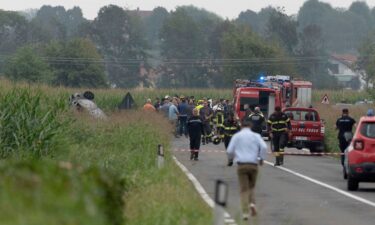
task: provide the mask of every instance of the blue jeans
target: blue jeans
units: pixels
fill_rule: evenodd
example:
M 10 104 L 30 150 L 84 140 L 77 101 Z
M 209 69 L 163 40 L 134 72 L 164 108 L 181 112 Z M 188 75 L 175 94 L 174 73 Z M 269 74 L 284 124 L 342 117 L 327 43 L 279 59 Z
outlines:
M 179 133 L 182 137 L 183 133 L 184 135 L 188 135 L 187 126 L 187 116 L 180 116 L 179 119 Z

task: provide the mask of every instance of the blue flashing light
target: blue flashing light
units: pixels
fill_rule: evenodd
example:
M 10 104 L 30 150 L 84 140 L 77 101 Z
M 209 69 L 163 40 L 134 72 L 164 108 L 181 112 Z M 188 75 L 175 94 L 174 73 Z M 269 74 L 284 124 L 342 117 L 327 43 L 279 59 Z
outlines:
M 261 83 L 263 81 L 265 81 L 265 77 L 263 76 L 261 76 L 260 79 Z

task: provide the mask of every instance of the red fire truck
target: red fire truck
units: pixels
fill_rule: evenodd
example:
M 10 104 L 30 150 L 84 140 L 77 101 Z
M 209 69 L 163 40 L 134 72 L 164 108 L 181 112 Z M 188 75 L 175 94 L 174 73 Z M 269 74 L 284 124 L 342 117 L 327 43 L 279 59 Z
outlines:
M 282 106 L 282 101 L 280 89 L 280 86 L 266 82 L 257 82 L 246 80 L 239 80 L 239 79 L 235 81 L 233 93 L 234 97 L 233 101 L 233 105 L 236 116 L 241 120 L 245 116 L 246 112 L 245 104 L 252 110 L 258 106 L 266 118 L 274 112 L 275 106 Z M 263 135 L 267 136 L 265 124 L 263 130 Z
M 240 80 L 241 79 L 235 80 L 233 92 L 234 99 L 234 110 L 237 116 L 240 120 L 245 116 L 246 112 L 245 105 L 247 104 L 252 111 L 257 106 L 260 108 L 266 119 L 273 113 L 276 106 L 279 106 L 284 109 L 292 106 L 295 107 L 306 108 L 311 105 L 311 91 L 312 85 L 310 81 L 295 80 L 291 80 L 290 76 L 282 75 L 277 75 L 275 76 L 269 76 L 262 78 L 258 81 Z M 262 135 L 264 136 L 268 136 L 266 129 L 266 124 L 264 124 Z M 292 127 L 297 125 L 292 123 Z

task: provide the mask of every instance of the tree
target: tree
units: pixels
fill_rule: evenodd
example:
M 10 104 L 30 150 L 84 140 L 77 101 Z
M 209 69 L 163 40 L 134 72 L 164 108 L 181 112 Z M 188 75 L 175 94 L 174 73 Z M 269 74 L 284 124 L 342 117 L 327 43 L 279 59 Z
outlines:
M 281 9 L 277 9 L 270 14 L 267 24 L 266 29 L 266 38 L 269 40 L 279 42 L 284 49 L 291 54 L 293 54 L 295 46 L 297 45 L 298 41 L 297 31 L 297 27 L 298 23 L 293 18 L 286 15 Z
M 328 53 L 327 53 L 322 35 L 322 29 L 317 25 L 307 25 L 299 35 L 299 39 L 300 41 L 296 52 L 296 56 L 298 60 L 296 62 L 300 76 L 307 80 L 311 80 L 315 87 L 320 88 L 333 88 L 338 86 L 337 81 L 334 77 L 328 74 Z M 321 82 L 322 80 L 327 82 Z
M 245 11 L 240 13 L 238 17 L 235 21 L 237 24 L 244 25 L 249 25 L 253 30 L 259 34 L 262 33 L 262 29 L 263 29 L 260 25 L 259 17 L 257 13 L 251 10 L 247 10 Z
M 78 27 L 79 29 L 80 25 L 86 21 L 83 16 L 81 9 L 77 7 L 67 10 L 62 6 L 58 6 L 54 7 L 45 5 L 38 10 L 35 17 L 31 21 L 30 27 L 32 28 L 32 42 L 48 42 L 52 40 L 66 40 L 77 37 L 79 32 Z
M 169 85 L 176 87 L 203 87 L 207 85 L 207 81 L 206 76 L 207 76 L 206 69 L 201 61 L 201 60 L 207 56 L 207 45 L 205 45 L 205 39 L 204 32 L 201 28 L 187 12 L 184 8 L 177 8 L 165 22 L 160 33 L 162 40 L 162 57 L 169 63 L 162 73 L 165 77 L 169 75 L 170 79 L 164 79 L 169 81 L 169 84 L 162 84 L 165 85 Z
M 106 69 L 108 73 L 110 83 L 118 87 L 135 87 L 142 81 L 142 77 L 140 77 L 140 66 L 146 62 L 148 56 L 146 52 L 148 48 L 142 28 L 142 24 L 140 18 L 136 16 L 132 16 L 123 9 L 117 6 L 111 5 L 101 8 L 97 16 L 91 25 L 88 36 L 97 44 L 100 52 L 104 55 L 106 63 Z
M 60 85 L 70 87 L 89 87 L 93 88 L 102 87 L 107 87 L 107 80 L 105 74 L 101 55 L 97 51 L 95 46 L 89 39 L 74 39 L 68 42 L 51 42 L 44 50 L 46 56 L 51 66 L 54 70 L 55 75 L 53 81 L 53 85 Z
M 360 54 L 360 55 L 356 64 L 358 64 L 356 66 L 357 70 L 361 72 L 362 76 L 362 77 L 366 82 L 366 88 L 368 89 L 370 83 L 374 83 L 375 79 L 375 33 L 372 33 L 363 41 L 358 50 Z
M 22 16 L 15 12 L 11 12 L 0 10 L 0 52 L 3 54 L 7 54 L 14 53 L 18 47 L 25 45 L 27 43 L 28 25 L 27 20 Z
M 246 26 L 239 26 L 235 29 L 225 34 L 222 40 L 222 55 L 226 62 L 222 62 L 222 66 L 224 67 L 224 81 L 227 85 L 231 85 L 234 79 L 238 78 L 255 80 L 259 78 L 259 74 L 272 74 L 270 75 L 279 74 L 294 74 L 295 72 L 294 67 L 283 50 L 276 45 L 268 44 Z
M 153 46 L 158 45 L 160 42 L 160 31 L 163 25 L 165 20 L 168 18 L 169 14 L 167 10 L 162 7 L 158 7 L 153 10 L 153 11 L 151 16 L 146 19 L 145 24 L 146 31 L 147 35 L 147 39 L 149 43 Z
M 15 54 L 7 60 L 5 67 L 5 76 L 12 80 L 17 81 L 36 82 L 40 82 L 49 83 L 52 79 L 53 75 L 52 71 L 48 66 L 48 64 L 43 61 L 41 57 L 36 54 L 34 49 L 30 47 L 23 47 L 19 48 Z

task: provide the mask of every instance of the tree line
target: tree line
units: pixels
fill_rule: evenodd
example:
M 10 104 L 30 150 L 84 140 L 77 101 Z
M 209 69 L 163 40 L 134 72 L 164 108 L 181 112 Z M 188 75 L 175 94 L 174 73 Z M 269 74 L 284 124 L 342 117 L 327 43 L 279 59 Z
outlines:
M 366 81 L 373 81 L 375 74 L 374 63 L 375 37 L 372 33 L 375 23 L 375 9 L 370 9 L 365 2 L 355 2 L 347 9 L 338 9 L 317 0 L 308 0 L 301 8 L 298 15 L 287 15 L 282 8 L 267 7 L 258 12 L 245 10 L 234 20 L 224 19 L 214 13 L 192 6 L 181 6 L 170 12 L 159 6 L 151 12 L 128 10 L 115 5 L 109 5 L 101 8 L 96 18 L 92 20 L 85 19 L 80 8 L 76 7 L 67 10 L 63 7 L 44 6 L 34 11 L 22 12 L 0 11 L 0 74 L 16 81 L 39 82 L 72 87 L 111 87 L 128 88 L 140 86 L 150 86 L 166 88 L 193 87 L 231 87 L 233 80 L 238 78 L 257 79 L 262 75 L 287 74 L 310 80 L 319 88 L 339 88 L 336 79 L 328 75 L 329 57 L 332 52 L 357 54 L 360 56 L 355 69 L 367 72 L 365 77 Z

